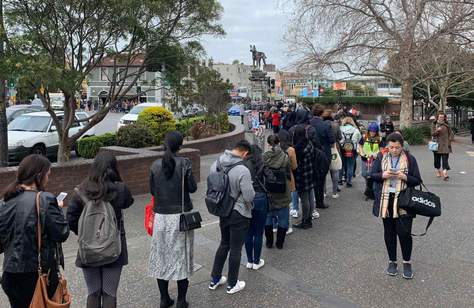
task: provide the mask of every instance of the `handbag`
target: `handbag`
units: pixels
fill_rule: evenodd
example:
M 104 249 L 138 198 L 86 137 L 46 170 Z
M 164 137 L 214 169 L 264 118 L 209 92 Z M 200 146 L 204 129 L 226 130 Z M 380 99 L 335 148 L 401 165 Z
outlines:
M 330 170 L 341 170 L 342 168 L 342 160 L 340 156 L 339 151 L 335 147 L 331 148 L 331 157 Z
M 29 307 L 32 308 L 69 308 L 71 304 L 71 296 L 68 291 L 66 279 L 62 276 L 58 263 L 58 268 L 59 282 L 56 290 L 52 298 L 49 298 L 47 289 L 48 283 L 48 273 L 42 273 L 41 264 L 41 233 L 40 208 L 40 191 L 36 196 L 37 224 L 37 233 L 38 255 L 38 278 L 31 303 Z
M 154 213 L 153 209 L 154 203 L 154 196 L 152 196 L 150 203 L 149 203 L 145 206 L 145 210 L 144 225 L 146 231 L 148 235 L 152 236 L 153 235 L 154 217 Z
M 435 217 L 441 216 L 441 202 L 439 197 L 433 193 L 428 191 L 428 190 L 424 184 L 421 184 L 419 189 L 412 187 L 406 189 L 400 192 L 398 199 L 398 203 L 400 208 L 406 210 L 410 214 L 425 216 L 430 218 L 428 222 L 424 233 L 419 235 L 413 234 L 411 235 L 418 236 L 424 236 L 427 232 Z M 421 186 L 423 186 L 427 191 L 423 191 Z
M 437 141 L 433 140 L 428 143 L 428 149 L 433 152 L 437 152 L 439 147 L 439 145 Z
M 202 220 L 200 213 L 197 211 L 184 212 L 184 192 L 185 188 L 184 183 L 186 175 L 186 171 L 183 163 L 182 170 L 182 202 L 181 200 L 182 205 L 182 209 L 181 214 L 179 220 L 179 231 L 183 232 L 201 228 L 201 224 Z

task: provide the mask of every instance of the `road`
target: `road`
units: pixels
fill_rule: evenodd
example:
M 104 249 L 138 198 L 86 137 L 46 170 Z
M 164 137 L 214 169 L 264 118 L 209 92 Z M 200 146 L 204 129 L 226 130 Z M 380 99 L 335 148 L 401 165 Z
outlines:
M 330 207 L 320 211 L 321 216 L 312 230 L 296 231 L 288 236 L 283 250 L 263 249 L 264 267 L 257 272 L 240 267 L 241 278 L 247 282 L 246 290 L 234 295 L 227 295 L 223 288 L 213 292 L 207 289 L 214 254 L 220 237 L 217 219 L 207 213 L 204 202 L 205 180 L 210 165 L 218 155 L 201 157 L 201 181 L 198 186 L 198 190 L 192 197 L 194 206 L 203 216 L 203 227 L 195 232 L 195 261 L 202 267 L 192 276 L 188 297 L 192 307 L 394 307 L 474 307 L 474 262 L 472 258 L 474 250 L 474 209 L 472 205 L 474 178 L 474 168 L 473 145 L 455 144 L 450 182 L 444 182 L 435 177 L 432 165 L 432 156 L 425 147 L 412 146 L 412 152 L 417 158 L 424 181 L 431 190 L 440 196 L 443 202 L 443 215 L 435 220 L 426 237 L 414 238 L 413 265 L 416 277 L 409 282 L 401 277 L 390 277 L 384 274 L 387 258 L 383 240 L 383 228 L 380 220 L 372 216 L 370 203 L 364 201 L 363 193 L 364 180 L 357 176 L 352 189 L 344 188 L 339 199 L 327 201 Z M 143 227 L 144 206 L 149 199 L 148 195 L 135 196 L 135 205 L 124 211 L 129 253 L 129 264 L 124 268 L 118 294 L 119 307 L 148 308 L 159 306 L 159 294 L 156 281 L 146 276 L 150 239 L 146 234 Z M 72 234 L 64 246 L 66 265 L 66 274 L 73 297 L 73 307 L 85 307 L 86 287 L 80 270 L 74 266 L 77 248 L 77 237 Z M 426 224 L 426 218 L 416 218 L 413 232 L 420 232 Z M 7 307 L 5 295 L 0 291 L 0 307 Z M 176 297 L 176 285 L 171 283 L 171 295 Z M 242 264 L 246 263 L 244 250 Z
M 100 135 L 109 132 L 116 132 L 117 128 L 117 125 L 120 119 L 124 114 L 122 113 L 117 113 L 109 112 L 105 118 L 100 123 L 95 126 L 95 133 L 96 135 Z

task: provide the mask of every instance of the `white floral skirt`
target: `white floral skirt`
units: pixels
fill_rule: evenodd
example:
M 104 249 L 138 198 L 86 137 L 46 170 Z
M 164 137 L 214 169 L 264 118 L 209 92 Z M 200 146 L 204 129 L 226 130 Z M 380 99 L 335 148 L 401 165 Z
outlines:
M 180 280 L 185 279 L 191 276 L 193 271 L 193 261 L 194 231 L 182 232 L 179 231 L 179 220 L 180 214 L 159 214 L 155 213 L 153 233 L 148 268 L 148 276 L 153 278 L 167 280 Z

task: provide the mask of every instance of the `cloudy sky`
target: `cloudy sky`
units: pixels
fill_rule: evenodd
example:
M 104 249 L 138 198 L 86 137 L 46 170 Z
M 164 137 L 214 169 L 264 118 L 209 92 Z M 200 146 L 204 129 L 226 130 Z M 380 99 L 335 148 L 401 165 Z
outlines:
M 236 59 L 247 64 L 251 64 L 250 44 L 256 45 L 258 51 L 265 51 L 267 58 L 267 63 L 276 64 L 279 69 L 289 64 L 285 54 L 286 47 L 283 37 L 288 23 L 290 8 L 284 2 L 288 3 L 291 1 L 267 0 L 219 0 L 224 8 L 224 13 L 221 22 L 227 34 L 222 38 L 205 37 L 202 41 L 209 58 L 211 56 L 216 64 L 218 62 L 229 63 Z

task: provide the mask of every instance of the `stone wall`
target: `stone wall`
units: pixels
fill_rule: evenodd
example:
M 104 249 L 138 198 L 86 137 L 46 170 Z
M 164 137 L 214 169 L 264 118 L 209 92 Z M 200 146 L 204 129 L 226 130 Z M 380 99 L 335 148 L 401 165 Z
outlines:
M 119 170 L 123 180 L 129 187 L 133 194 L 143 194 L 149 192 L 149 170 L 153 162 L 165 154 L 161 151 L 155 151 L 151 149 L 135 149 L 119 147 L 107 147 L 100 150 L 114 153 L 117 157 Z M 91 159 L 84 160 L 80 159 L 61 164 L 57 163 L 52 164 L 50 179 L 47 190 L 56 194 L 63 191 L 70 192 L 86 177 L 93 160 Z M 191 158 L 193 166 L 193 174 L 198 182 L 200 179 L 200 155 L 199 150 L 186 148 L 180 151 L 180 155 Z M 0 190 L 3 192 L 7 185 L 15 180 L 17 167 L 9 167 L 7 168 L 0 168 Z

